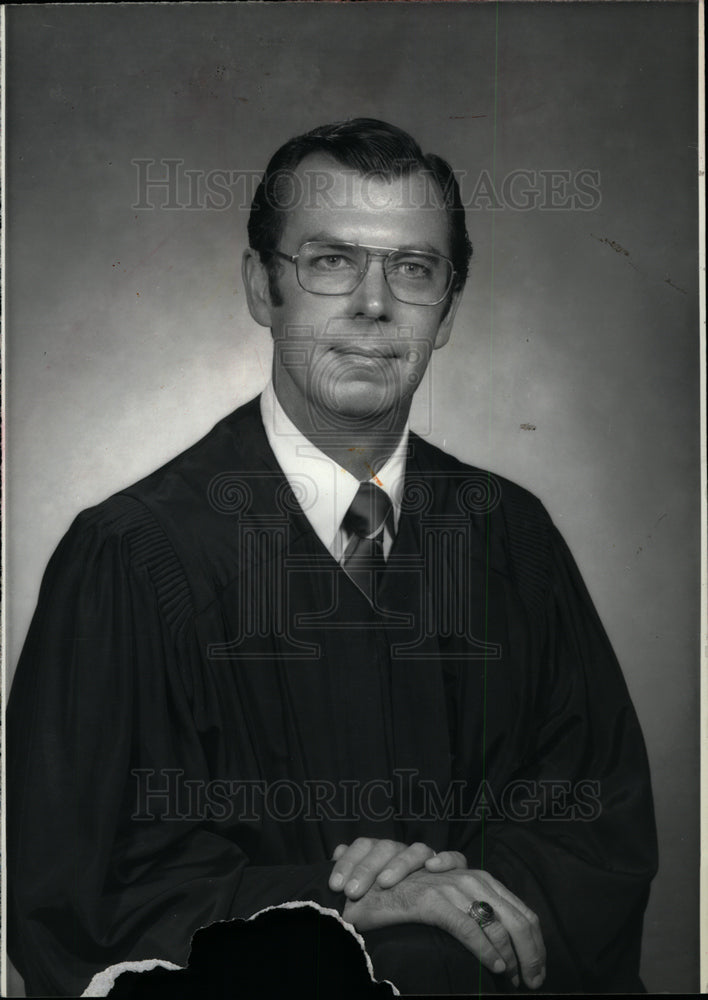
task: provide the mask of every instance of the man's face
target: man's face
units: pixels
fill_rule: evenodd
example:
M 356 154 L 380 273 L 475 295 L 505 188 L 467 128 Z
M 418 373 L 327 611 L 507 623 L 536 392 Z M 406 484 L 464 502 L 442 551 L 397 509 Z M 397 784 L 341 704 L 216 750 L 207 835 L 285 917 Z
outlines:
M 371 257 L 366 274 L 356 288 L 347 294 L 323 295 L 304 290 L 298 282 L 295 264 L 279 258 L 280 272 L 277 281 L 282 303 L 274 303 L 261 267 L 254 259 L 244 270 L 250 290 L 249 301 L 254 318 L 271 328 L 274 341 L 274 384 L 281 404 L 298 426 L 339 428 L 358 424 L 384 429 L 398 427 L 408 414 L 411 399 L 424 374 L 433 351 L 448 341 L 457 302 L 456 295 L 436 305 L 413 305 L 395 299 L 384 277 L 382 257 Z M 296 172 L 301 182 L 294 189 L 305 193 L 289 212 L 278 249 L 292 256 L 307 241 L 345 242 L 376 247 L 428 250 L 450 257 L 447 214 L 429 176 L 417 173 L 390 181 L 356 175 L 322 154 L 304 158 Z M 254 310 L 253 282 L 257 285 L 259 302 Z

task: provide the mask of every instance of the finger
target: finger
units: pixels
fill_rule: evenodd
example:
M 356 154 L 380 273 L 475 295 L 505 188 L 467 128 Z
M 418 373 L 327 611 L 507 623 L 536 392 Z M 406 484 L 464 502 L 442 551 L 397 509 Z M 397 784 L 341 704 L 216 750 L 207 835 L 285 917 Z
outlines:
M 513 946 L 521 976 L 529 988 L 536 989 L 541 986 L 545 977 L 545 951 L 540 934 L 537 916 L 525 906 L 529 916 L 499 894 L 495 900 L 490 892 L 489 902 L 495 910 L 496 920 L 483 929 L 493 941 L 498 933 L 496 924 L 502 925 Z
M 508 913 L 507 928 L 511 935 L 522 969 L 524 980 L 530 988 L 536 989 L 543 983 L 546 973 L 546 951 L 539 918 L 524 902 L 491 875 L 479 872 L 488 888 L 493 888 L 499 898 L 511 908 Z M 529 947 L 528 937 L 529 933 L 533 944 Z
M 425 861 L 425 867 L 429 870 L 439 872 L 448 871 L 456 868 L 467 869 L 467 862 L 465 857 L 460 852 L 454 851 L 444 851 L 437 854 Z
M 332 861 L 338 861 L 342 857 L 348 846 L 347 844 L 339 844 L 335 849 L 332 855 Z
M 514 986 L 518 987 L 520 982 L 519 975 L 519 965 L 510 935 L 502 921 L 495 916 L 494 920 L 479 929 L 495 947 L 505 962 L 507 976 L 511 979 Z M 469 919 L 473 921 L 479 926 L 477 919 L 468 913 Z
M 432 923 L 446 931 L 477 957 L 484 967 L 497 975 L 507 970 L 506 962 L 494 942 L 486 936 L 475 920 L 468 915 L 469 899 L 455 888 L 447 887 L 447 891 L 443 891 L 436 894 L 430 894 L 424 905 L 424 922 Z
M 488 872 L 484 871 L 477 871 L 473 873 L 499 896 L 506 900 L 514 906 L 528 918 L 535 916 L 534 912 L 526 905 L 524 901 L 517 896 L 502 883 Z
M 396 856 L 407 850 L 407 846 L 393 840 L 381 839 L 372 842 L 370 850 L 352 867 L 344 887 L 345 894 L 351 899 L 357 899 L 364 895 L 374 883 L 381 872 L 387 868 Z M 422 862 L 418 867 L 422 866 Z
M 335 891 L 341 890 L 349 878 L 352 870 L 357 863 L 369 852 L 374 841 L 369 838 L 357 838 L 341 853 L 332 870 L 329 880 L 329 887 Z
M 529 922 L 536 946 L 541 960 L 543 978 L 545 978 L 546 949 L 543 938 L 540 920 L 536 913 L 529 908 L 524 902 L 516 897 L 504 887 L 502 887 L 507 894 L 512 897 L 510 902 L 517 907 Z
M 537 989 L 543 984 L 546 974 L 546 953 L 541 934 L 538 917 L 532 912 L 530 917 L 517 911 L 518 917 L 515 925 L 509 921 L 505 921 L 515 949 L 524 981 L 529 988 Z
M 377 883 L 383 887 L 389 888 L 401 881 L 412 872 L 423 868 L 427 861 L 435 856 L 435 852 L 428 846 L 420 842 L 416 842 L 398 853 L 390 860 L 376 878 Z

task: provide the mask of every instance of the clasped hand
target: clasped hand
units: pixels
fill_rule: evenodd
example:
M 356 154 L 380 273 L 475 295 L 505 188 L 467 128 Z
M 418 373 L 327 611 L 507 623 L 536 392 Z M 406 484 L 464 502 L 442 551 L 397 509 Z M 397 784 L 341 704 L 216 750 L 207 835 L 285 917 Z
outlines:
M 519 973 L 529 988 L 536 989 L 544 982 L 546 952 L 537 915 L 494 877 L 482 870 L 469 870 L 464 855 L 455 851 L 436 852 L 422 842 L 408 845 L 391 840 L 358 838 L 349 845 L 340 844 L 333 853 L 334 864 L 329 881 L 330 889 L 345 892 L 347 899 L 343 917 L 361 931 L 399 923 L 424 923 L 445 930 L 476 956 L 485 967 L 495 973 L 505 972 L 515 986 L 519 986 Z M 482 929 L 467 911 L 474 900 L 485 901 L 493 907 L 496 919 Z

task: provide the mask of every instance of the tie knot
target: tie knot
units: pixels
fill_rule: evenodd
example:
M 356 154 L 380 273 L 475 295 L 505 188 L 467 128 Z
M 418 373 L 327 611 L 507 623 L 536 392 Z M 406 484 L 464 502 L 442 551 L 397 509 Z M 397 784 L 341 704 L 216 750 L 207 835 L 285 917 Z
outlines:
M 379 534 L 392 510 L 391 500 L 386 492 L 370 482 L 362 482 L 343 520 L 343 526 L 345 530 L 362 538 L 371 538 Z

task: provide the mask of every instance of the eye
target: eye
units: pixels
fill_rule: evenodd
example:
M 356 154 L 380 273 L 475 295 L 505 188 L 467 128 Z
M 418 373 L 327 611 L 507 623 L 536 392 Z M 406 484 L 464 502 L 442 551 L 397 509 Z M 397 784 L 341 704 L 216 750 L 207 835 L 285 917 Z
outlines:
M 414 259 L 396 260 L 391 269 L 391 271 L 400 277 L 411 280 L 423 280 L 431 278 L 433 271 L 429 264 L 422 260 Z
M 309 263 L 310 268 L 323 272 L 328 272 L 346 270 L 356 266 L 353 260 L 345 254 L 337 253 L 339 254 L 332 253 L 330 254 L 323 254 L 313 257 Z

